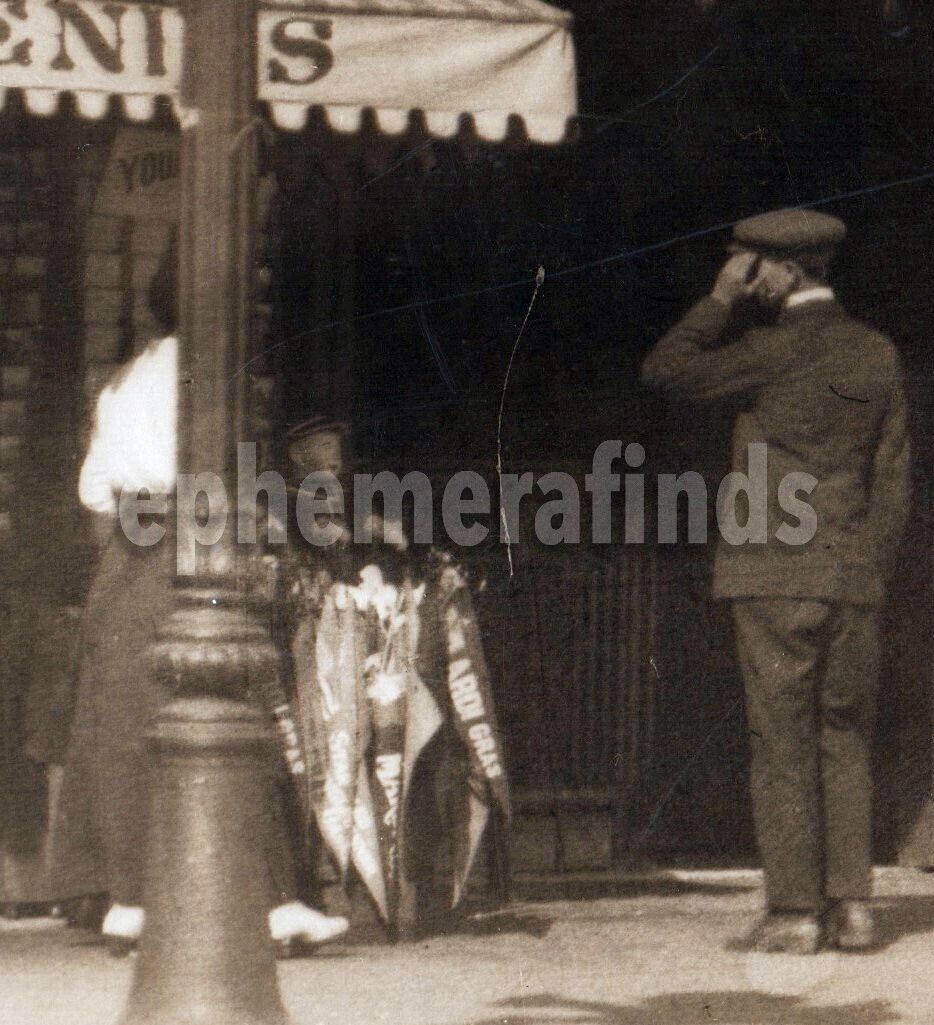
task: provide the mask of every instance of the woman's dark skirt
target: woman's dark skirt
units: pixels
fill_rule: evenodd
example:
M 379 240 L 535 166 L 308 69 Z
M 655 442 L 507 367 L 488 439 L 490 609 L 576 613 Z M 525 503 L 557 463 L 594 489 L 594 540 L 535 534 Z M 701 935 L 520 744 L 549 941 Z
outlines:
M 150 666 L 149 648 L 174 607 L 175 547 L 168 536 L 152 549 L 133 546 L 118 529 L 105 551 L 86 605 L 82 627 L 77 701 L 67 756 L 53 850 L 53 891 L 61 901 L 92 894 L 108 894 L 113 903 L 142 905 L 148 817 L 151 759 L 145 736 L 157 713 L 171 699 L 171 692 L 157 680 Z M 294 855 L 286 831 L 280 799 L 270 788 L 270 834 L 265 846 L 273 888 L 272 903 L 295 894 L 293 873 Z
M 157 630 L 171 612 L 173 602 L 174 546 L 166 541 L 149 549 L 132 545 L 119 530 L 115 532 L 104 553 L 87 601 L 81 632 L 77 701 L 67 756 L 53 851 L 53 891 L 62 899 L 106 892 L 115 903 L 141 904 L 150 770 L 145 734 L 155 716 L 171 697 L 167 689 L 157 681 L 150 668 L 148 652 Z

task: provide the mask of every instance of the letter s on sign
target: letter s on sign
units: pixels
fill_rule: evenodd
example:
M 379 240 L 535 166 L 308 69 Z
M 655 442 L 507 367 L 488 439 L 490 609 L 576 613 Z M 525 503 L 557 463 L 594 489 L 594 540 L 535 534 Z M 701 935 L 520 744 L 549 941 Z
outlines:
M 325 76 L 333 68 L 334 58 L 331 49 L 319 40 L 331 38 L 331 22 L 316 19 L 298 18 L 287 18 L 276 23 L 271 34 L 272 47 L 285 57 L 301 58 L 311 63 L 311 70 L 303 77 L 293 76 L 286 64 L 275 58 L 268 61 L 269 82 L 297 85 L 307 85 Z M 289 27 L 298 25 L 309 26 L 318 38 L 290 34 Z

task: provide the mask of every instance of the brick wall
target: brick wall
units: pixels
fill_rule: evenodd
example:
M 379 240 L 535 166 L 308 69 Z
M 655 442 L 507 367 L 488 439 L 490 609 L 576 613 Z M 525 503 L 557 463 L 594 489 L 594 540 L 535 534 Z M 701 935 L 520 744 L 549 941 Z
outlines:
M 47 152 L 39 147 L 5 138 L 0 157 L 0 647 L 0 772 L 3 857 L 0 861 L 0 892 L 4 899 L 35 899 L 42 896 L 41 859 L 35 855 L 41 845 L 45 798 L 45 776 L 22 757 L 21 744 L 26 695 L 22 676 L 26 618 L 22 606 L 22 539 L 26 516 L 21 498 L 28 470 L 30 446 L 28 407 L 34 373 L 35 353 L 47 326 L 44 292 L 50 232 L 50 182 Z
M 13 505 L 24 448 L 26 396 L 30 374 L 31 353 L 34 339 L 42 329 L 42 283 L 48 239 L 48 183 L 46 153 L 42 150 L 23 147 L 7 147 L 0 157 L 0 566 L 8 571 L 13 537 Z

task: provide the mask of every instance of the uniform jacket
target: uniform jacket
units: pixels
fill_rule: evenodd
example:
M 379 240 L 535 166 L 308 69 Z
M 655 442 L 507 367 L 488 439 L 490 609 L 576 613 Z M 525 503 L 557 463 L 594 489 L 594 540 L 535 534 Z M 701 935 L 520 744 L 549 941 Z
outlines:
M 720 539 L 714 570 L 714 592 L 717 597 L 790 597 L 873 605 L 882 600 L 888 560 L 906 524 L 909 496 L 909 448 L 906 409 L 898 354 L 887 338 L 849 316 L 833 298 L 816 299 L 785 309 L 773 325 L 748 330 L 735 341 L 723 342 L 731 312 L 721 303 L 709 297 L 699 301 L 679 323 L 660 340 L 643 365 L 643 382 L 669 395 L 701 404 L 731 400 L 740 402 L 733 433 L 733 469 L 748 472 L 748 445 L 758 442 L 767 444 L 767 540 L 737 545 Z M 779 483 L 793 472 L 809 474 L 818 481 L 810 492 L 796 495 L 816 513 L 817 531 L 807 544 L 787 544 L 775 537 L 780 525 L 799 526 L 799 519 L 789 513 L 789 498 L 779 501 Z

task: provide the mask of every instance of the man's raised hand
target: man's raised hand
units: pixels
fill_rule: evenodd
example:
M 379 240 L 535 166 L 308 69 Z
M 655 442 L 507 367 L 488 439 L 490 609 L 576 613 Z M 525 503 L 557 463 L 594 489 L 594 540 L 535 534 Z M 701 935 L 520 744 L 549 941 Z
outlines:
M 742 252 L 731 256 L 723 266 L 711 291 L 711 297 L 729 307 L 739 300 L 745 298 L 750 295 L 752 291 L 750 275 L 758 256 L 752 252 Z

